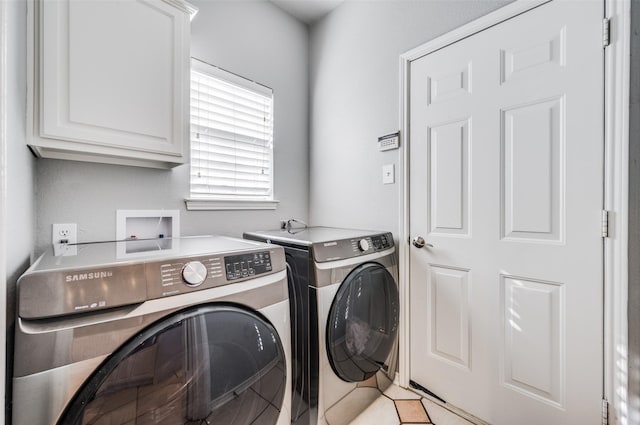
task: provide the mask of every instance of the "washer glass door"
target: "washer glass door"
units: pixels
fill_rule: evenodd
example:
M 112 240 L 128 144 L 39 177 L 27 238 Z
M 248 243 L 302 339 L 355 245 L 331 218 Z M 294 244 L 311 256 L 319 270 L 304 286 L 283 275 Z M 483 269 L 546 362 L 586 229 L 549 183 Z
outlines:
M 197 424 L 226 425 L 275 424 L 279 416 L 285 390 L 286 374 L 285 356 L 281 342 L 275 329 L 269 322 L 257 313 L 234 306 L 217 304 L 196 307 L 173 314 L 154 324 L 129 341 L 109 357 L 81 388 L 58 421 L 59 425 L 100 424 L 171 424 Z
M 377 263 L 370 262 L 361 265 L 352 270 L 340 286 L 333 301 L 327 322 L 326 345 L 329 362 L 337 376 L 348 382 L 359 382 L 370 378 L 384 365 L 394 349 L 398 331 L 399 309 L 399 296 L 396 283 L 385 267 Z

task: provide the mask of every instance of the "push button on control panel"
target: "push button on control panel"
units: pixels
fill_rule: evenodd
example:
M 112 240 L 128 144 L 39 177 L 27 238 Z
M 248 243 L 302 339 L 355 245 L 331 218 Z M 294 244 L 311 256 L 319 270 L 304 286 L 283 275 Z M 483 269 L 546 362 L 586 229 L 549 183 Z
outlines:
M 259 252 L 257 253 L 245 254 L 225 257 L 224 260 L 226 275 L 228 281 L 244 278 L 272 271 L 270 252 Z

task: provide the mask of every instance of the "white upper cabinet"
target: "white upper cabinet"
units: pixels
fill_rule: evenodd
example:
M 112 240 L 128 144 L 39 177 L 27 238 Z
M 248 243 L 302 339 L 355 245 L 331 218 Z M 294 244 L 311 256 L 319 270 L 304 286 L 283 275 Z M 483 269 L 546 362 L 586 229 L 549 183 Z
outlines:
M 30 33 L 32 82 L 29 95 L 29 144 L 37 155 L 43 157 L 163 168 L 171 168 L 188 160 L 189 118 L 190 16 L 196 11 L 190 4 L 177 0 L 36 0 L 31 5 L 33 29 Z

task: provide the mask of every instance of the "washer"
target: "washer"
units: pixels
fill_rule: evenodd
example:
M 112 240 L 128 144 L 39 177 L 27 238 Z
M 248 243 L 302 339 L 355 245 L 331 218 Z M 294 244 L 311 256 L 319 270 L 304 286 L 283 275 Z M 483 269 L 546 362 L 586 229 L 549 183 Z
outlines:
M 284 251 L 278 246 L 222 237 L 195 237 L 76 245 L 62 252 L 70 255 L 55 256 L 53 251 L 43 254 L 19 280 L 15 345 L 13 425 L 144 424 L 209 424 L 230 425 L 267 424 L 288 425 L 290 421 L 290 335 L 288 295 Z
M 399 313 L 399 301 L 397 281 L 397 257 L 392 233 L 322 227 L 311 227 L 303 229 L 246 232 L 244 238 L 278 244 L 284 247 L 291 278 L 290 293 L 292 311 L 293 385 L 292 419 L 295 424 L 334 424 L 354 417 L 367 406 L 380 393 L 374 391 L 366 396 L 352 396 L 359 383 L 366 381 L 383 389 L 390 384 L 397 368 L 397 341 Z M 350 407 L 343 409 L 337 407 L 346 404 Z

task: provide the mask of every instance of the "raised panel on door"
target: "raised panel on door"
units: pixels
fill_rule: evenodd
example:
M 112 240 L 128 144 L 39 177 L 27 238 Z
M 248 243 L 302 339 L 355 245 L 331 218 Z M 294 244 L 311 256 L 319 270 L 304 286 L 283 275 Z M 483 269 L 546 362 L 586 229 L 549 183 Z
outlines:
M 526 79 L 528 74 L 532 73 L 536 73 L 549 68 L 565 66 L 566 32 L 566 27 L 562 27 L 561 30 L 553 33 L 549 36 L 545 36 L 538 38 L 532 42 L 515 44 L 514 46 L 500 50 L 501 60 L 501 83 L 504 84 L 511 80 Z
M 469 94 L 471 94 L 471 61 L 462 67 L 451 70 L 447 70 L 442 72 L 437 75 L 429 75 L 427 78 L 427 104 L 429 105 L 445 101 Z
M 428 307 L 431 314 L 431 318 L 429 330 L 430 354 L 441 358 L 467 369 L 470 367 L 469 360 L 469 339 L 470 335 L 469 328 L 469 271 L 460 269 L 431 265 L 428 283 L 430 300 Z
M 566 331 L 564 323 L 565 311 L 564 290 L 561 284 L 509 276 L 501 276 L 501 292 L 502 304 L 501 309 L 504 326 L 502 338 L 502 355 L 501 374 L 503 384 L 532 397 L 563 407 L 566 377 L 564 363 L 565 355 L 564 348 Z
M 464 119 L 459 121 L 436 125 L 428 129 L 428 150 L 427 155 L 430 173 L 429 182 L 429 229 L 432 233 L 466 235 L 469 233 L 469 163 L 470 119 Z
M 502 159 L 502 201 L 503 237 L 509 239 L 543 240 L 561 242 L 563 238 L 562 228 L 564 215 L 563 211 L 564 175 L 564 99 L 560 97 L 544 99 L 528 104 L 515 106 L 502 111 L 502 139 L 501 143 Z

